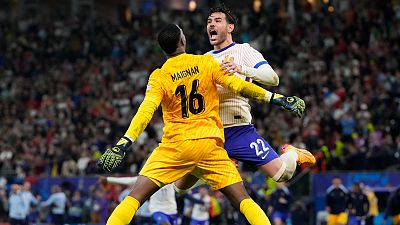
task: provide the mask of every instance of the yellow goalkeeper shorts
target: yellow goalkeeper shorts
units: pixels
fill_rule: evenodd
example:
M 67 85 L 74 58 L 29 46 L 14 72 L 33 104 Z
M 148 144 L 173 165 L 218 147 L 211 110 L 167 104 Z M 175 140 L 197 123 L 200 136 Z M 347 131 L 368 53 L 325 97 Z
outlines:
M 343 212 L 342 213 L 336 214 L 328 214 L 327 223 L 327 225 L 343 225 L 347 224 L 348 217 L 347 213 Z
M 221 139 L 208 138 L 200 139 L 188 140 L 171 143 L 160 143 L 159 145 L 153 152 L 140 172 L 140 175 L 148 177 L 160 187 L 173 182 L 181 178 L 186 174 L 190 173 L 199 178 L 204 180 L 214 190 L 218 190 L 225 187 L 242 181 L 241 177 L 234 164 L 228 156 L 226 151 L 223 147 L 223 143 Z
M 395 225 L 400 225 L 400 214 L 396 214 L 398 215 L 392 216 L 392 224 Z

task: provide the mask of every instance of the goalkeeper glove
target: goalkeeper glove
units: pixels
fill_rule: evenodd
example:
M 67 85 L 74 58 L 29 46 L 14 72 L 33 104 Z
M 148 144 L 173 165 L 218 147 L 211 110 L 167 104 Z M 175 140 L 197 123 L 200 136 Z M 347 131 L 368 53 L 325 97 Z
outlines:
M 125 153 L 129 147 L 132 143 L 132 141 L 126 137 L 122 137 L 114 147 L 110 148 L 107 149 L 101 156 L 97 163 L 98 167 L 102 169 L 107 172 L 110 172 L 116 169 L 121 163 L 125 155 Z
M 285 109 L 292 112 L 301 118 L 303 116 L 305 108 L 305 103 L 303 100 L 296 96 L 291 97 L 287 97 L 280 94 L 274 93 L 273 93 L 270 100 L 270 103 L 276 105 L 280 106 Z

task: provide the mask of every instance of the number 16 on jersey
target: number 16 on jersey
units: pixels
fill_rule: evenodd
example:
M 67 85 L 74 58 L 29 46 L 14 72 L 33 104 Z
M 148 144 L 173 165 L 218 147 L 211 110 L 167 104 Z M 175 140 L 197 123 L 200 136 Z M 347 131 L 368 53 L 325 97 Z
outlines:
M 192 83 L 192 88 L 191 88 L 189 96 L 187 96 L 187 89 L 186 85 L 179 85 L 175 91 L 175 95 L 180 95 L 181 99 L 181 104 L 182 118 L 188 118 L 189 116 L 189 111 L 193 114 L 198 114 L 204 111 L 205 107 L 204 98 L 200 93 L 198 93 L 199 80 L 195 79 Z

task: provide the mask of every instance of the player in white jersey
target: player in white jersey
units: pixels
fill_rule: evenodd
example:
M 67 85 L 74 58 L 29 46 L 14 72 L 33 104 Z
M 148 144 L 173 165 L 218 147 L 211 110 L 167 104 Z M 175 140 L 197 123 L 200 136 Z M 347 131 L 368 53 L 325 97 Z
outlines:
M 193 206 L 192 210 L 191 219 L 190 225 L 209 225 L 209 221 L 210 217 L 209 212 L 211 201 L 207 188 L 203 186 L 199 188 L 199 192 L 192 195 L 190 200 L 193 202 Z
M 163 187 L 151 196 L 149 202 L 149 210 L 152 215 L 153 220 L 159 225 L 177 225 L 177 205 L 175 197 L 175 192 L 172 185 L 168 184 Z M 104 178 L 102 177 L 99 179 L 108 183 L 126 185 L 131 186 L 136 183 L 138 177 L 108 177 Z
M 269 144 L 256 131 L 252 123 L 251 108 L 248 102 L 248 99 L 234 93 L 222 87 L 219 87 L 220 97 L 220 106 L 219 113 L 224 126 L 225 140 L 225 148 L 231 158 L 257 166 L 263 172 L 277 182 L 284 182 L 290 179 L 293 175 L 296 169 L 296 164 L 303 164 L 309 166 L 315 165 L 316 159 L 308 150 L 300 149 L 286 143 L 282 148 L 283 154 L 279 156 Z M 236 24 L 236 20 L 233 14 L 224 6 L 210 9 L 207 24 L 207 33 L 211 44 L 215 49 L 207 53 L 213 56 L 217 61 L 221 62 L 222 67 L 228 72 L 250 82 L 254 80 L 262 84 L 273 86 L 279 85 L 279 77 L 265 59 L 262 54 L 253 48 L 248 43 L 240 44 L 233 41 L 232 36 Z M 174 186 L 175 190 L 179 192 L 185 192 L 198 179 L 189 175 L 177 181 Z

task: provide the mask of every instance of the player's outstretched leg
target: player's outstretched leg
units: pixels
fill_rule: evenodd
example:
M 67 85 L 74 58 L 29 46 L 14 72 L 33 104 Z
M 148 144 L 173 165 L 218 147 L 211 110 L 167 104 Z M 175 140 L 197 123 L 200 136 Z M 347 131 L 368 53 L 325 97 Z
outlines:
M 110 216 L 107 222 L 107 225 L 128 225 L 131 221 L 136 212 L 140 206 L 142 204 L 154 193 L 159 189 L 158 185 L 148 178 L 143 176 L 139 176 L 137 182 L 133 186 L 132 190 L 128 196 L 115 208 L 113 212 Z
M 242 182 L 240 182 L 228 186 L 219 190 L 228 198 L 231 203 L 235 208 L 240 209 L 240 212 L 244 214 L 246 218 L 251 225 L 271 225 L 269 220 L 265 213 L 258 204 L 253 201 L 250 197 L 246 191 L 244 186 Z
M 285 182 L 291 179 L 295 172 L 298 164 L 301 165 L 311 166 L 315 164 L 316 161 L 314 156 L 308 151 L 304 149 L 300 149 L 286 143 L 281 150 L 282 154 L 278 157 L 275 152 L 270 152 L 275 154 L 270 154 L 270 155 L 277 157 L 268 162 L 264 164 L 259 166 L 259 169 L 272 178 L 275 182 Z

